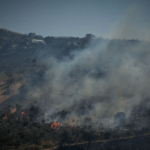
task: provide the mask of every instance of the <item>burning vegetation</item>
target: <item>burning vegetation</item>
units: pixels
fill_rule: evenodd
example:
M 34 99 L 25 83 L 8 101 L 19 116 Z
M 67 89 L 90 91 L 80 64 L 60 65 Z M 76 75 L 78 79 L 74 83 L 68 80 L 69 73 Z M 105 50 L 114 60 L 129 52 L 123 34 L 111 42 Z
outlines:
M 12 113 L 15 113 L 16 112 L 16 108 L 15 107 L 12 111 Z
M 25 114 L 24 110 L 23 112 L 22 110 L 21 114 Z
M 48 43 L 40 46 L 29 43 L 24 45 L 20 44 L 15 50 L 16 54 L 14 57 L 21 58 L 21 61 L 15 61 L 9 69 L 6 64 L 6 71 L 14 67 L 15 69 L 9 72 L 4 72 L 5 80 L 5 87 L 0 81 L 0 95 L 10 95 L 9 99 L 5 100 L 0 100 L 1 104 L 0 121 L 0 149 L 21 149 L 25 150 L 30 149 L 44 149 L 51 148 L 59 150 L 69 150 L 73 149 L 84 150 L 110 149 L 114 150 L 125 149 L 150 149 L 150 144 L 143 142 L 150 141 L 150 125 L 149 80 L 149 59 L 150 61 L 149 51 L 150 43 L 136 40 L 116 40 L 118 39 L 107 40 L 100 38 L 94 38 L 92 41 L 92 35 L 87 35 L 86 37 L 78 40 L 83 41 L 74 48 L 74 44 L 58 45 L 52 45 L 52 40 L 55 43 L 68 40 L 77 40 L 74 38 L 67 38 L 59 39 L 52 37 L 42 38 Z M 129 147 L 124 147 L 115 141 L 119 141 L 132 138 L 131 142 L 128 143 Z M 9 53 L 11 49 L 12 53 L 10 42 L 3 48 L 4 56 Z M 92 147 L 92 144 L 100 143 L 99 147 Z M 134 147 L 132 144 L 140 143 L 140 146 Z M 10 94 L 15 86 L 15 90 L 14 94 Z M 103 142 L 109 142 L 108 148 Z M 28 49 L 20 53 L 20 49 Z M 43 51 L 38 52 L 38 48 Z M 25 35 L 24 38 L 30 38 Z M 25 69 L 20 70 L 21 67 Z M 110 143 L 114 141 L 115 144 Z M 36 56 L 39 55 L 40 59 Z
M 20 150 L 21 149 L 25 150 L 25 148 L 29 148 L 44 149 L 54 147 L 59 150 L 63 148 L 69 150 L 82 148 L 82 150 L 86 150 L 87 149 L 91 150 L 91 147 L 94 147 L 95 150 L 100 147 L 106 150 L 108 147 L 114 150 L 118 150 L 117 148 L 122 146 L 115 142 L 109 145 L 114 139 L 118 141 L 122 142 L 121 139 L 130 139 L 134 142 L 137 138 L 140 140 L 145 140 L 145 142 L 150 139 L 150 128 L 148 127 L 143 128 L 139 129 L 136 129 L 137 122 L 132 123 L 128 124 L 124 118 L 124 113 L 119 113 L 114 116 L 115 123 L 118 125 L 118 128 L 112 129 L 111 128 L 106 130 L 105 128 L 97 130 L 93 129 L 91 125 L 90 127 L 88 124 L 91 120 L 87 118 L 86 121 L 87 125 L 81 126 L 65 124 L 60 126 L 60 124 L 56 121 L 48 123 L 44 120 L 38 120 L 40 115 L 42 119 L 42 114 L 40 110 L 37 106 L 31 105 L 29 108 L 23 111 L 20 110 L 19 106 L 17 107 L 15 112 L 13 114 L 8 108 L 3 112 L 1 112 L 0 116 L 2 116 L 0 120 L 0 147 L 3 149 L 11 149 L 15 148 Z M 142 148 L 150 146 L 150 145 L 142 143 L 137 147 L 142 147 Z M 108 141 L 107 144 L 99 144 L 103 141 Z M 129 145 L 129 140 L 124 140 L 125 142 L 127 141 Z M 139 118 L 143 117 L 139 115 Z M 141 121 L 139 119 L 139 124 Z M 121 124 L 124 122 L 124 125 Z M 131 145 L 132 148 L 132 142 Z M 126 130 L 125 128 L 126 125 Z
M 59 124 L 59 123 L 55 121 L 55 123 L 54 121 L 51 125 L 51 129 L 52 128 L 56 130 L 58 128 Z
M 3 118 L 4 120 L 7 119 L 7 113 Z

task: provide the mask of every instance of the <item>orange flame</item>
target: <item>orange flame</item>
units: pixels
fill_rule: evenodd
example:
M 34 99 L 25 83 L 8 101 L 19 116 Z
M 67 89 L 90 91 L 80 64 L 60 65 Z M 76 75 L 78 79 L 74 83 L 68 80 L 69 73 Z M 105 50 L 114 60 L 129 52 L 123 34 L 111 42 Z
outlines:
M 7 113 L 3 118 L 4 120 L 7 119 Z
M 57 123 L 56 121 L 51 124 L 51 128 L 55 129 L 56 131 L 57 127 L 58 129 L 59 123 Z
M 16 111 L 16 108 L 14 108 L 12 112 L 13 113 L 17 112 Z
M 25 114 L 24 110 L 23 112 L 22 110 L 21 114 Z

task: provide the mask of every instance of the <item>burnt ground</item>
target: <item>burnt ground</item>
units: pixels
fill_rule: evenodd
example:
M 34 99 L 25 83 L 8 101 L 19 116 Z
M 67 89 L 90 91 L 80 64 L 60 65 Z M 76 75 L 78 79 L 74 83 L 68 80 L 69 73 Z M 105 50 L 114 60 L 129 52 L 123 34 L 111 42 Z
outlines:
M 90 150 L 99 150 L 100 148 L 103 149 L 113 149 L 128 150 L 126 149 L 131 150 L 138 150 L 136 149 L 141 150 L 150 149 L 150 135 L 145 135 L 147 136 L 142 136 L 131 138 L 126 139 L 114 140 L 110 141 L 102 142 L 93 143 L 91 146 Z
M 134 137 L 123 139 L 110 140 L 106 141 L 98 142 L 92 142 L 89 146 L 89 143 L 83 144 L 75 144 L 77 145 L 63 147 L 64 149 L 69 150 L 86 150 L 84 149 L 89 150 L 149 150 L 150 148 L 150 135 L 144 135 L 142 136 Z

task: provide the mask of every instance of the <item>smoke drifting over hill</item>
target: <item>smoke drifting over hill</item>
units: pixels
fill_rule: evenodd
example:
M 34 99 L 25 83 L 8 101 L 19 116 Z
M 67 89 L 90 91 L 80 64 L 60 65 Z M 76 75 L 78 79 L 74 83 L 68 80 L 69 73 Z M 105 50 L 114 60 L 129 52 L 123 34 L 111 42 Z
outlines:
M 44 119 L 48 122 L 52 122 L 56 121 L 60 123 L 68 123 L 71 125 L 75 125 L 92 124 L 93 127 L 98 127 L 102 125 L 106 127 L 114 127 L 114 117 L 118 113 L 123 114 L 127 121 L 131 119 L 131 115 L 134 109 L 142 104 L 145 108 L 149 108 L 149 100 L 150 94 L 149 90 L 150 86 L 150 77 L 149 79 L 150 70 L 149 66 L 150 60 L 150 52 L 149 54 L 150 43 L 136 40 L 123 40 L 117 39 L 107 40 L 100 38 L 96 38 L 91 40 L 90 44 L 82 50 L 73 49 L 72 52 L 60 59 L 53 55 L 48 55 L 44 51 L 37 54 L 39 59 L 38 61 L 46 68 L 42 74 L 41 81 L 37 81 L 33 76 L 29 81 L 27 78 L 25 86 L 27 95 L 26 95 L 25 107 L 28 107 L 29 102 L 37 102 L 37 104 L 41 109 L 44 114 Z M 129 38 L 128 25 L 128 20 L 131 21 L 130 16 L 133 18 L 137 15 L 130 15 L 130 10 L 122 24 L 116 33 L 117 37 L 122 38 Z M 142 33 L 136 33 L 140 30 L 136 30 L 133 22 L 131 30 L 138 35 Z M 36 85 L 30 85 L 31 79 Z M 51 48 L 51 52 L 55 53 L 55 49 Z M 138 113 L 144 113 L 143 109 Z M 145 38 L 149 34 L 144 34 Z
M 149 84 L 150 80 L 149 75 L 149 62 L 150 58 L 149 51 L 149 43 L 137 42 L 137 43 L 118 40 L 112 40 L 110 41 L 102 41 L 96 47 L 90 46 L 81 52 L 73 52 L 74 58 L 72 59 L 59 60 L 56 58 L 51 56 L 44 61 L 48 68 L 44 76 L 44 84 L 37 86 L 33 89 L 29 89 L 28 99 L 33 99 L 38 101 L 39 105 L 45 113 L 45 118 L 49 121 L 55 121 L 53 120 L 62 121 L 57 113 L 64 110 L 67 112 L 65 116 L 63 121 L 71 120 L 75 120 L 77 124 L 82 124 L 85 120 L 85 118 L 91 118 L 92 124 L 94 125 L 98 125 L 102 122 L 105 126 L 113 123 L 113 117 L 116 113 L 121 112 L 125 112 L 127 118 L 129 117 L 131 112 L 133 108 L 141 103 L 150 96 L 149 91 Z
M 145 9 L 138 5 L 133 5 L 133 6 L 129 8 L 125 14 L 116 22 L 112 25 L 111 30 L 109 37 L 113 38 L 126 39 L 130 39 L 135 38 L 141 40 L 150 41 L 150 20 L 146 13 L 145 14 Z
M 47 122 L 53 121 L 57 121 L 61 123 L 66 122 L 70 124 L 80 125 L 88 122 L 92 123 L 92 126 L 98 126 L 102 124 L 106 127 L 113 126 L 114 120 L 114 115 L 120 112 L 124 112 L 126 119 L 129 119 L 133 109 L 149 98 L 150 94 L 149 90 L 150 86 L 149 84 L 150 80 L 149 76 L 150 70 L 149 68 L 150 58 L 149 50 L 150 46 L 149 42 L 141 42 L 133 40 L 113 40 L 93 39 L 88 47 L 81 51 L 74 50 L 69 56 L 66 56 L 61 60 L 52 55 L 45 58 L 40 58 L 42 63 L 47 66 L 43 78 L 43 82 L 33 87 L 28 86 L 28 91 L 27 98 L 30 102 L 35 100 L 44 113 L 44 117 Z M 122 25 L 118 29 L 117 35 L 121 35 L 121 38 L 129 37 L 128 26 L 130 21 L 132 28 L 129 29 L 141 36 L 141 33 L 137 33 L 140 30 L 136 30 L 134 24 L 131 20 L 133 18 L 138 20 L 137 14 L 133 11 L 129 10 Z M 149 107 L 149 101 L 146 106 Z

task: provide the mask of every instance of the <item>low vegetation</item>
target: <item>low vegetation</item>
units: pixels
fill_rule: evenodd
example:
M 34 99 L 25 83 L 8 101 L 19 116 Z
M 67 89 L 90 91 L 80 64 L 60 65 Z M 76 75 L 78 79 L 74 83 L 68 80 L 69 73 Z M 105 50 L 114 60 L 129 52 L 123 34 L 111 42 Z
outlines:
M 93 130 L 92 127 L 88 126 L 81 126 L 83 127 L 76 126 L 72 127 L 68 125 L 62 126 L 58 126 L 58 128 L 52 126 L 52 122 L 50 123 L 45 123 L 44 120 L 40 121 L 37 121 L 36 116 L 40 115 L 40 111 L 38 107 L 32 105 L 27 110 L 23 111 L 21 110 L 19 106 L 17 106 L 16 111 L 14 108 L 11 112 L 9 108 L 5 109 L 0 115 L 0 149 L 3 150 L 7 149 L 7 150 L 11 149 L 28 150 L 32 149 L 33 150 L 52 148 L 52 147 L 56 149 L 70 149 L 70 147 L 75 147 L 73 148 L 79 149 L 79 145 L 84 145 L 85 142 L 87 144 L 81 148 L 84 149 L 89 149 L 92 142 L 99 141 L 99 142 L 107 140 L 116 140 L 134 137 L 138 137 L 142 135 L 146 135 L 150 133 L 150 128 L 142 128 L 141 130 L 137 130 L 131 129 L 125 130 L 117 129 L 108 131 L 108 130 L 104 131 L 100 131 L 98 132 Z

